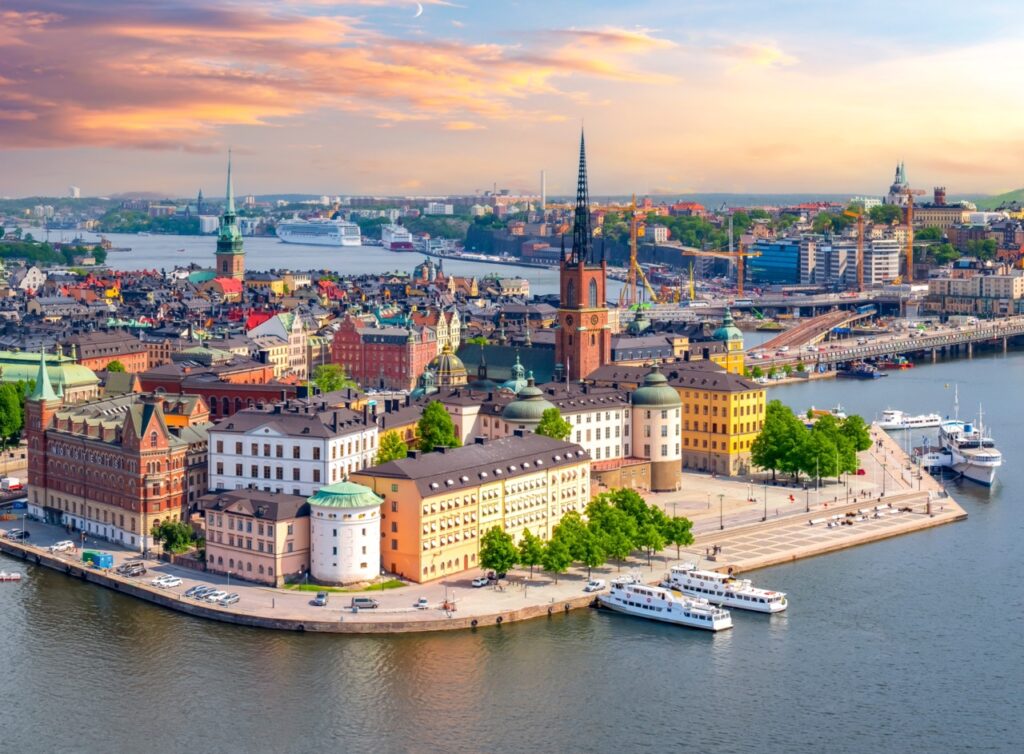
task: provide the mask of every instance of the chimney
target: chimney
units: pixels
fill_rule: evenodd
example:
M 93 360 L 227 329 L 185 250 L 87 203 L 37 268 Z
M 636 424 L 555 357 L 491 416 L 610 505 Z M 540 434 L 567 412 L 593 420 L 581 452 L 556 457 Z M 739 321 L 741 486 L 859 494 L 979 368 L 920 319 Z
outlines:
M 527 433 L 527 430 L 518 428 L 513 431 L 513 436 L 518 437 L 525 437 Z
M 407 458 L 414 460 L 418 459 L 420 451 L 412 449 L 407 450 Z
M 480 445 L 487 445 L 487 438 L 484 436 L 474 436 L 474 443 Z
M 449 448 L 446 446 L 441 445 L 436 448 L 435 447 L 435 451 L 441 454 L 445 454 L 448 450 Z

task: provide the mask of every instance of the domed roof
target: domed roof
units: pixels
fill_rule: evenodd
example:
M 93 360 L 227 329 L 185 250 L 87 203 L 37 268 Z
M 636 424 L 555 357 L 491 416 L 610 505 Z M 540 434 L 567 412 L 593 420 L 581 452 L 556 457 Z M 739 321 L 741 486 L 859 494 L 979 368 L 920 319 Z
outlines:
M 502 383 L 502 388 L 509 390 L 516 394 L 520 394 L 523 389 L 527 386 L 527 382 L 525 378 L 525 370 L 520 361 L 518 353 L 517 352 L 515 363 L 512 368 L 512 378 Z
M 633 392 L 631 396 L 631 401 L 634 406 L 659 407 L 676 407 L 682 405 L 678 392 L 668 384 L 667 378 L 661 373 L 659 364 L 655 364 L 652 369 L 645 377 L 643 385 Z
M 435 382 L 435 378 L 428 366 L 418 380 L 418 385 L 411 393 L 411 397 L 416 398 L 431 394 L 438 392 Z
M 466 384 L 468 372 L 462 360 L 454 354 L 449 344 L 445 344 L 441 353 L 430 362 L 429 368 L 436 376 L 438 386 L 461 385 Z
M 384 500 L 366 486 L 347 481 L 342 481 L 322 488 L 307 500 L 310 505 L 334 508 L 358 508 L 379 506 Z
M 502 419 L 510 423 L 535 424 L 539 422 L 544 411 L 555 406 L 544 397 L 543 391 L 536 387 L 532 372 L 528 376 L 526 386 L 519 391 L 517 398 L 506 406 L 502 414 Z
M 742 331 L 735 327 L 733 318 L 730 310 L 726 308 L 722 326 L 715 330 L 713 334 L 713 340 L 724 341 L 742 340 L 743 336 Z

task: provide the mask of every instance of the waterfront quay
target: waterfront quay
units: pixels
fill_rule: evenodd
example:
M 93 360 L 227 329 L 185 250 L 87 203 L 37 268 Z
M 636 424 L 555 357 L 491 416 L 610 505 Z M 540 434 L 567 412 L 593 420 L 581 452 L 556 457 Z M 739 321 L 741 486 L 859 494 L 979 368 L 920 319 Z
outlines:
M 312 606 L 313 592 L 273 588 L 149 559 L 145 576 L 133 578 L 90 568 L 75 554 L 49 554 L 47 546 L 68 537 L 64 528 L 26 520 L 30 544 L 1 539 L 0 549 L 13 557 L 197 617 L 248 626 L 282 630 L 339 633 L 393 633 L 469 629 L 549 616 L 592 605 L 593 595 L 582 591 L 588 579 L 587 569 L 575 568 L 555 579 L 550 574 L 518 568 L 499 584 L 475 589 L 469 583 L 478 574 L 473 570 L 449 579 L 379 591 L 330 592 L 327 607 Z M 848 485 L 830 485 L 817 490 L 687 474 L 683 477 L 685 492 L 649 495 L 649 501 L 694 520 L 695 543 L 678 553 L 670 547 L 651 561 L 635 557 L 621 566 L 611 562 L 593 571 L 593 578 L 610 579 L 630 571 L 651 582 L 658 582 L 674 561 L 691 561 L 715 570 L 740 572 L 817 555 L 961 520 L 967 515 L 929 474 L 918 476 L 908 457 L 886 433 L 873 429 L 874 446 L 860 455 L 865 475 L 852 477 Z M 183 597 L 185 591 L 194 585 L 208 585 L 241 595 L 239 603 L 224 608 Z M 135 552 L 100 542 L 86 541 L 85 547 L 113 554 L 115 565 L 138 558 Z M 866 520 L 827 529 L 828 517 L 871 508 Z M 161 573 L 182 577 L 182 585 L 164 590 L 149 583 Z M 353 596 L 372 596 L 381 606 L 353 612 L 349 606 Z M 885 515 L 872 519 L 875 506 L 886 506 Z M 425 610 L 414 606 L 421 598 L 428 602 Z M 791 603 L 798 604 L 802 595 L 791 595 Z M 716 544 L 721 552 L 710 555 Z

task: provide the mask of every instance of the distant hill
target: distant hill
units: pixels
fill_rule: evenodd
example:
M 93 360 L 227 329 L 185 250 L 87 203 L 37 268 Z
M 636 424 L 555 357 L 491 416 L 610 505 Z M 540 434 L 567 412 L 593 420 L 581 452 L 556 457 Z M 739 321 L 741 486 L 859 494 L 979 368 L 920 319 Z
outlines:
M 977 197 L 973 200 L 979 210 L 993 210 L 1002 205 L 1012 202 L 1024 203 L 1024 188 L 996 195 Z

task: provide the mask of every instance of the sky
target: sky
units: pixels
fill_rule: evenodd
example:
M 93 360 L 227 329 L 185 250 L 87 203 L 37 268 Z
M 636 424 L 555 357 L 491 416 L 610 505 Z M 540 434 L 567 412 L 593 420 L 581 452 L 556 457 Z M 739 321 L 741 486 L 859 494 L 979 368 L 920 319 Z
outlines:
M 573 193 L 579 129 L 586 128 L 592 194 L 730 192 L 885 193 L 900 159 L 914 187 L 946 186 L 951 195 L 998 192 L 1024 186 L 1024 99 L 1016 93 L 1024 71 L 1024 25 L 1013 2 L 955 2 L 791 0 L 420 0 L 231 0 L 0 0 L 0 196 L 61 195 L 75 184 L 88 196 L 137 191 L 221 196 L 227 149 L 233 148 L 236 192 L 420 195 L 463 193 L 499 188 L 536 192 L 545 169 L 549 194 Z

